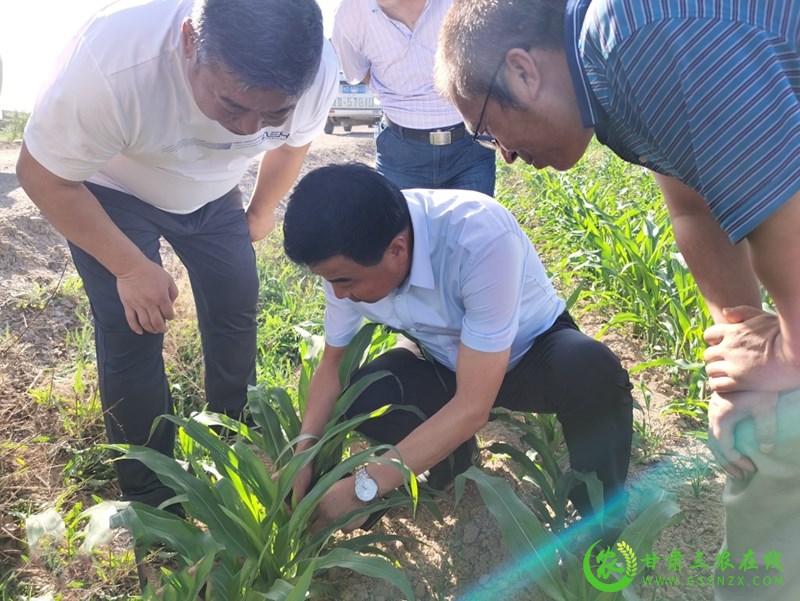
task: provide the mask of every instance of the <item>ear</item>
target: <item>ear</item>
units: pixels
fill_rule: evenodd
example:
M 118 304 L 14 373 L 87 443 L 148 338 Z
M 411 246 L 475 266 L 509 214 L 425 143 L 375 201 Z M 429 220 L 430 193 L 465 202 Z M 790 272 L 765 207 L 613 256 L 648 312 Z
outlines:
M 185 58 L 191 59 L 196 55 L 195 33 L 190 19 L 186 18 L 183 22 L 181 27 L 182 47 Z
M 408 241 L 404 231 L 400 233 L 391 241 L 387 251 L 388 255 L 395 259 L 402 259 L 408 255 Z
M 532 52 L 519 48 L 513 48 L 507 52 L 505 62 L 505 78 L 510 95 L 520 104 L 526 106 L 531 102 L 536 101 L 541 95 L 543 83 L 542 74 L 542 66 L 536 56 Z

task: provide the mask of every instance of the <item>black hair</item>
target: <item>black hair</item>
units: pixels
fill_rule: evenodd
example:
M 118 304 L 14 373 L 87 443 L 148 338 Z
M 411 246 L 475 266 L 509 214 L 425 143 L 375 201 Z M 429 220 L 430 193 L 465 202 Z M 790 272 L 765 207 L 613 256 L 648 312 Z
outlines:
M 392 240 L 411 224 L 406 200 L 399 188 L 367 165 L 356 163 L 337 165 L 329 165 L 310 172 L 299 181 L 289 199 L 283 225 L 285 253 L 293 262 L 304 265 L 312 265 L 336 256 L 342 256 L 365 266 L 375 265 L 381 261 Z
M 315 0 L 196 0 L 192 16 L 192 24 L 196 38 L 198 64 L 218 64 L 236 75 L 245 89 L 254 88 L 277 90 L 295 98 L 299 97 L 313 82 L 320 65 L 324 36 L 321 10 Z

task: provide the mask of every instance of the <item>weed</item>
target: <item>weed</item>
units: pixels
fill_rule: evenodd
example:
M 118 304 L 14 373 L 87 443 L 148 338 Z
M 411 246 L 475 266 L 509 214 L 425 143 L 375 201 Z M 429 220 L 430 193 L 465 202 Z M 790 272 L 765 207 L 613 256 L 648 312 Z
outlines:
M 652 394 L 650 390 L 641 378 L 637 384 L 642 396 L 644 403 L 644 408 L 641 404 L 634 400 L 634 410 L 641 413 L 641 417 L 633 419 L 633 446 L 641 455 L 641 459 L 644 463 L 650 461 L 654 456 L 658 454 L 664 441 L 663 435 L 658 428 L 654 426 L 654 421 L 651 414 L 651 408 Z
M 636 598 L 630 590 L 612 594 L 597 590 L 588 582 L 584 570 L 586 559 L 578 557 L 565 547 L 562 539 L 544 527 L 537 515 L 516 496 L 507 480 L 486 475 L 473 466 L 456 479 L 456 499 L 460 499 L 467 478 L 476 482 L 480 494 L 490 512 L 498 522 L 504 542 L 519 564 L 517 574 L 524 575 L 518 578 L 515 586 L 522 589 L 534 583 L 548 596 L 557 601 L 571 601 L 577 599 L 593 601 Z M 624 543 L 630 552 L 642 557 L 649 553 L 658 534 L 667 527 L 679 511 L 677 504 L 662 493 L 648 501 L 639 514 L 622 532 L 617 540 Z M 633 576 L 640 577 L 644 570 L 643 562 Z
M 688 482 L 693 498 L 699 498 L 705 483 L 716 471 L 715 464 L 708 457 L 701 454 L 690 455 L 676 454 L 672 456 L 673 464 L 672 469 L 674 470 L 677 480 L 683 483 Z
M 37 282 L 34 282 L 32 286 L 20 294 L 15 303 L 16 308 L 23 311 L 41 311 L 46 305 L 50 295 L 50 291 L 46 288 L 42 286 Z

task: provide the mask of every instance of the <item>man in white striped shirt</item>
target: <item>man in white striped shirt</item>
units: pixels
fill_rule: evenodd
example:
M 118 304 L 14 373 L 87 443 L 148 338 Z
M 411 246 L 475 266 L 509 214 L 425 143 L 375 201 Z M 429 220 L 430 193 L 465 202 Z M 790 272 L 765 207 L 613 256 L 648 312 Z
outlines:
M 433 65 L 440 26 L 453 0 L 343 0 L 336 13 L 332 39 L 338 53 L 345 78 L 352 83 L 368 82 L 382 104 L 384 115 L 376 137 L 376 168 L 399 188 L 446 188 L 469 189 L 493 195 L 495 179 L 495 159 L 493 151 L 474 144 L 456 108 L 436 92 L 433 83 Z

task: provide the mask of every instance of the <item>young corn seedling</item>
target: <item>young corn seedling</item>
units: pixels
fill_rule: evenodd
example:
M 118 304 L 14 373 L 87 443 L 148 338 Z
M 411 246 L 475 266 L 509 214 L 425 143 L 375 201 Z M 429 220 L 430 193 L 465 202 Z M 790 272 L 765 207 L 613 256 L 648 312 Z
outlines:
M 627 526 L 618 537 L 613 557 L 619 558 L 613 570 L 621 578 L 628 578 L 633 586 L 626 586 L 615 592 L 602 591 L 594 587 L 587 578 L 587 571 L 592 569 L 595 560 L 588 551 L 579 558 L 566 548 L 562 539 L 543 525 L 536 514 L 515 495 L 510 485 L 505 479 L 488 475 L 473 466 L 456 479 L 456 500 L 461 498 L 467 478 L 474 481 L 485 504 L 498 523 L 504 543 L 514 557 L 516 564 L 504 592 L 511 593 L 528 589 L 533 583 L 554 601 L 611 601 L 624 598 L 628 601 L 641 599 L 635 592 L 635 584 L 645 570 L 645 564 L 635 558 L 648 556 L 658 534 L 671 523 L 679 511 L 677 504 L 661 493 L 649 500 L 636 519 Z
M 172 571 L 164 570 L 158 587 L 146 586 L 144 598 L 193 601 L 202 592 L 207 600 L 290 601 L 305 599 L 314 587 L 313 575 L 332 567 L 343 567 L 393 583 L 407 599 L 414 599 L 414 592 L 404 574 L 384 557 L 377 555 L 373 544 L 394 538 L 373 533 L 338 542 L 331 534 L 353 520 L 386 507 L 417 503 L 416 481 L 405 467 L 395 461 L 394 465 L 405 473 L 410 495 L 395 494 L 346 515 L 320 532 L 310 532 L 311 515 L 325 492 L 340 479 L 368 461 L 392 462 L 377 455 L 391 447 L 384 445 L 346 454 L 342 453 L 357 426 L 392 409 L 386 406 L 368 415 L 341 419 L 349 405 L 367 386 L 388 373 L 377 373 L 346 386 L 370 346 L 374 326 L 369 326 L 356 337 L 345 356 L 340 376 L 345 388 L 337 402 L 331 420 L 322 437 L 303 452 L 294 454 L 294 446 L 304 438 L 299 434 L 301 422 L 286 390 L 278 388 L 252 388 L 248 401 L 255 428 L 223 416 L 206 412 L 187 418 L 164 416 L 182 428 L 190 474 L 175 460 L 143 447 L 112 445 L 127 458 L 143 462 L 177 493 L 172 502 L 180 502 L 189 520 L 183 520 L 166 511 L 133 503 L 119 514 L 118 522 L 128 528 L 140 546 L 163 545 L 177 552 L 179 568 Z M 296 475 L 313 461 L 316 481 L 294 508 L 287 503 Z M 211 426 L 235 432 L 235 440 L 231 445 L 213 431 Z M 273 469 L 271 473 L 258 453 L 266 457 Z
M 571 470 L 563 471 L 559 464 L 564 455 L 563 444 L 563 436 L 559 425 L 554 415 L 519 412 L 510 413 L 504 410 L 494 410 L 490 419 L 505 423 L 521 435 L 519 441 L 529 449 L 525 451 L 504 442 L 493 443 L 489 448 L 490 452 L 508 455 L 517 465 L 519 478 L 534 485 L 541 492 L 541 498 L 534 497 L 530 499 L 533 510 L 540 521 L 548 525 L 552 532 L 562 532 L 567 526 L 570 514 L 568 497 L 572 488 L 582 483 L 581 477 Z M 596 485 L 590 484 L 590 492 L 597 496 Z M 602 501 L 602 491 L 598 496 Z

